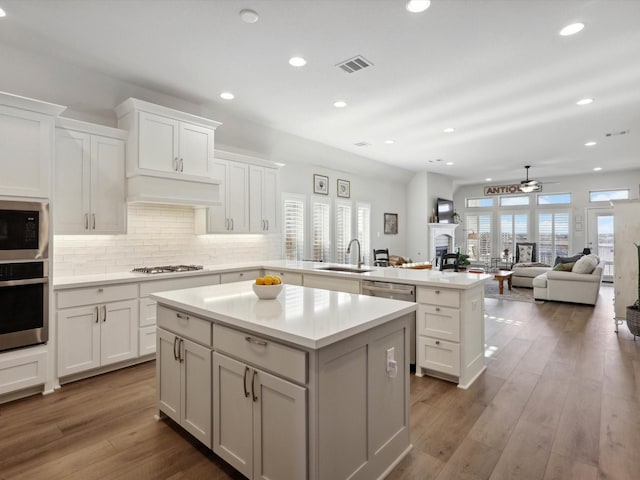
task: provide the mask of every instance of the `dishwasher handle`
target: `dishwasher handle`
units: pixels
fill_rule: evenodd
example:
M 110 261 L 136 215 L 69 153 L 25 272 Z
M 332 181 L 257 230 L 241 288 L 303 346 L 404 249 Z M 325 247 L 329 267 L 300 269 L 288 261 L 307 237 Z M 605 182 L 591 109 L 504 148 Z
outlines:
M 363 285 L 362 288 L 363 293 L 367 291 L 370 292 L 375 292 L 391 294 L 403 295 L 407 295 L 414 296 L 414 287 L 396 288 L 389 288 L 379 287 L 371 285 Z

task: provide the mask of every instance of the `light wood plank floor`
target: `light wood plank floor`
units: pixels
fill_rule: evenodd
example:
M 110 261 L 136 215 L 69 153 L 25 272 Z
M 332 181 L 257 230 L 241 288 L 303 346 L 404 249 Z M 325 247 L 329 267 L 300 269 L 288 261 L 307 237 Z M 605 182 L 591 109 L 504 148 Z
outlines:
M 468 391 L 430 377 L 411 378 L 411 435 L 414 448 L 388 478 L 394 480 L 458 479 L 623 480 L 640 478 L 640 338 L 635 342 L 624 324 L 617 336 L 613 330 L 612 288 L 604 286 L 596 308 L 558 303 L 533 304 L 486 299 L 486 336 L 487 370 Z M 0 405 L 0 480 L 181 479 L 239 479 L 244 478 L 168 421 L 155 422 L 155 364 L 149 363 L 64 386 L 59 392 Z

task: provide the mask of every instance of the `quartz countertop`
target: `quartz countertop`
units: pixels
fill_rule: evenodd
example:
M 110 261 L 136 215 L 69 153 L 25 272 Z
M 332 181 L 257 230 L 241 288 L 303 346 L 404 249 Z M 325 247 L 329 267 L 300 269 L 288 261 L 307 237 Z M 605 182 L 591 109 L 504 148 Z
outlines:
M 417 307 L 415 303 L 291 285 L 285 285 L 279 296 L 273 300 L 261 300 L 253 293 L 251 280 L 229 284 L 190 288 L 182 290 L 156 293 L 151 295 L 160 304 L 190 313 L 199 317 L 284 341 L 305 348 L 318 349 L 365 331 L 403 315 L 415 311 Z
M 421 269 L 417 270 L 387 267 L 362 266 L 367 272 L 360 273 L 328 271 L 322 269 L 331 266 L 344 267 L 349 265 L 296 261 L 275 260 L 271 261 L 258 261 L 227 264 L 205 265 L 203 270 L 187 272 L 177 272 L 158 274 L 146 274 L 127 272 L 58 277 L 54 275 L 53 279 L 54 289 L 74 288 L 93 285 L 148 281 L 202 275 L 208 275 L 252 269 L 263 269 L 319 275 L 330 277 L 348 278 L 399 283 L 421 286 L 447 287 L 457 289 L 465 289 L 472 288 L 493 277 L 492 275 L 463 272 L 456 272 Z

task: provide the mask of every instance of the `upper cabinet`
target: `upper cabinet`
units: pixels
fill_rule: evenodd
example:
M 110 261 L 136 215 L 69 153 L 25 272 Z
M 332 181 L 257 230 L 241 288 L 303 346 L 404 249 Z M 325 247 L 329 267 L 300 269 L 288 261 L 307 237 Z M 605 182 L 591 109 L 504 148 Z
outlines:
M 279 231 L 279 194 L 280 190 L 279 183 L 279 171 L 273 168 L 251 165 L 249 174 L 250 192 L 250 232 L 261 233 L 275 232 Z
M 128 131 L 126 174 L 129 201 L 145 201 L 199 205 L 215 205 L 219 203 L 218 179 L 214 175 L 214 144 L 215 130 L 221 123 L 212 120 L 131 98 L 117 106 L 118 126 Z
M 56 154 L 54 180 L 55 221 L 53 230 L 57 234 L 117 234 L 126 232 L 125 209 L 125 143 L 127 131 L 66 119 L 58 119 L 56 133 Z
M 50 175 L 54 146 L 54 135 L 55 119 L 66 107 L 0 92 L 0 172 L 0 196 L 15 196 L 48 198 L 50 193 Z

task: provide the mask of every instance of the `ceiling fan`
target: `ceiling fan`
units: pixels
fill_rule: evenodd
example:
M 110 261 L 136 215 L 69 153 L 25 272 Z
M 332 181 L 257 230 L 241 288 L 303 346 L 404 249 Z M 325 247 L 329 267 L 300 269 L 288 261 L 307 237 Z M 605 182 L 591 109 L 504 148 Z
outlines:
M 526 179 L 520 182 L 520 191 L 526 193 L 537 192 L 542 190 L 542 186 L 541 182 L 537 181 L 538 180 L 529 179 L 529 171 L 530 165 L 525 166 L 526 172 Z

